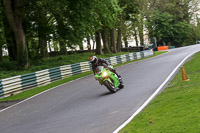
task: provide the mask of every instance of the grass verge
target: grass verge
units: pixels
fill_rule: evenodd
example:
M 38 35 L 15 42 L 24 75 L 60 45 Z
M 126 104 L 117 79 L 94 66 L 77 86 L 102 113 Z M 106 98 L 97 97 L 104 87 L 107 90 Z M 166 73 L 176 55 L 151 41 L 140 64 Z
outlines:
M 71 81 L 85 76 L 92 74 L 92 72 L 86 72 L 84 73 L 72 76 L 68 78 L 63 79 L 56 81 L 44 86 L 38 87 L 28 90 L 25 91 L 15 95 L 1 99 L 0 98 L 0 102 L 6 101 L 10 101 L 19 100 L 25 99 L 35 95 L 44 91 L 52 88 L 57 86 Z M 161 54 L 166 53 L 166 51 L 162 52 L 154 52 L 154 55 L 146 58 L 140 59 L 141 60 L 142 60 L 156 56 L 160 55 Z M 138 60 L 132 60 L 134 61 L 130 61 L 125 63 L 115 65 L 115 67 L 123 65 L 137 61 L 140 61 Z
M 188 76 L 190 80 L 186 82 L 182 82 L 182 74 L 181 69 L 165 90 L 159 95 L 139 114 L 124 128 L 119 133 L 199 133 L 200 129 L 200 81 L 199 83 L 200 77 L 200 53 L 197 53 L 192 57 L 185 63 L 184 67 Z

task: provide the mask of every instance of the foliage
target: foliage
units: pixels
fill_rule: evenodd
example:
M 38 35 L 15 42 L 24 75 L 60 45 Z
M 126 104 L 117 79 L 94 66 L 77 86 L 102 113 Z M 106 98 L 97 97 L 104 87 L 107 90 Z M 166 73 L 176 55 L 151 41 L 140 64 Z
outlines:
M 71 0 L 62 0 L 58 1 L 52 0 L 38 0 L 34 1 L 32 0 L 30 1 L 21 1 L 21 8 L 18 12 L 20 17 L 23 17 L 22 21 L 23 25 L 23 29 L 25 29 L 26 37 L 26 44 L 28 47 L 29 56 L 32 57 L 29 59 L 35 59 L 35 56 L 39 58 L 38 54 L 42 55 L 42 57 L 47 57 L 44 54 L 45 50 L 47 54 L 47 43 L 50 42 L 57 41 L 59 45 L 59 50 L 65 50 L 66 52 L 66 47 L 72 48 L 77 45 L 81 46 L 83 39 L 89 35 L 89 34 L 94 35 L 95 31 L 100 29 L 104 26 L 111 28 L 115 26 L 115 25 L 118 20 L 118 15 L 122 10 L 119 8 L 117 0 L 101 0 L 103 1 L 95 0 L 75 0 L 77 1 Z M 12 0 L 10 4 L 16 4 Z M 36 45 L 36 40 L 38 41 Z
M 5 28 L 4 30 L 3 19 L 4 16 L 3 15 L 3 10 L 0 2 L 0 62 L 2 59 L 2 50 L 3 46 L 5 43 L 5 36 L 4 32 Z
M 193 26 L 193 31 L 195 31 L 191 33 L 191 35 L 192 33 L 195 40 L 200 40 L 200 18 L 196 17 L 196 22 L 197 22 L 196 26 Z
M 191 32 L 191 25 L 189 24 L 185 21 L 175 21 L 174 16 L 168 13 L 164 13 L 157 11 L 155 11 L 153 15 L 150 18 L 149 16 L 148 22 L 149 36 L 152 37 L 156 37 L 159 42 L 171 43 L 173 45 L 177 46 L 181 46 L 186 39 L 188 38 L 189 34 L 187 34 Z
M 149 1 L 149 5 L 148 5 L 146 13 L 147 25 L 150 37 L 156 37 L 159 43 L 163 43 L 163 42 L 174 45 L 179 47 L 180 46 L 190 45 L 195 43 L 197 38 L 194 37 L 198 31 L 196 30 L 196 26 L 193 22 L 195 17 L 196 12 L 199 10 L 198 4 L 199 6 L 200 3 L 198 0 L 183 0 L 185 1 L 180 0 L 176 0 L 172 1 L 168 0 L 160 0 L 153 2 L 154 1 Z
M 47 58 L 50 51 L 56 51 L 63 55 L 66 55 L 68 49 L 75 49 L 78 45 L 81 49 L 84 38 L 94 37 L 96 33 L 100 32 L 103 33 L 103 37 L 98 38 L 102 39 L 108 52 L 110 48 L 114 49 L 116 41 L 117 39 L 118 51 L 120 51 L 122 37 L 128 47 L 128 40 L 135 39 L 138 44 L 144 45 L 144 37 L 147 31 L 150 37 L 156 37 L 159 42 L 171 43 L 172 45 L 181 46 L 194 44 L 196 40 L 200 38 L 200 32 L 199 24 L 191 23 L 193 21 L 199 22 L 198 17 L 194 14 L 199 10 L 198 8 L 199 0 L 158 0 L 154 1 L 150 0 L 74 0 L 27 0 L 29 1 L 19 0 L 15 2 L 12 0 L 1 0 L 0 9 L 0 48 L 3 44 L 8 49 L 10 61 L 16 61 L 18 58 L 18 66 L 23 65 L 19 63 L 24 61 L 23 57 L 26 56 L 25 63 L 28 65 L 27 59 L 30 63 L 36 60 L 44 57 Z M 4 3 L 9 1 L 11 2 L 13 14 L 14 15 L 20 18 L 19 25 L 14 27 L 15 24 L 9 24 L 8 17 L 5 11 Z M 24 33 L 20 40 L 26 39 L 21 47 L 17 36 L 19 31 L 23 31 Z M 13 30 L 12 27 L 18 28 L 21 30 Z M 118 35 L 114 35 L 114 31 L 118 31 Z M 109 42 L 114 42 L 110 46 Z M 112 28 L 112 36 L 110 32 Z

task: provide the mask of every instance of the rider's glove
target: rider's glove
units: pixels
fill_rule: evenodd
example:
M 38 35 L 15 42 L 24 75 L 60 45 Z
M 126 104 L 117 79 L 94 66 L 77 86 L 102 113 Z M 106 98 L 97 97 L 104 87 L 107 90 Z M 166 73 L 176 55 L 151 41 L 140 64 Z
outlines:
M 108 68 L 108 66 L 106 65 L 104 65 L 104 68 Z

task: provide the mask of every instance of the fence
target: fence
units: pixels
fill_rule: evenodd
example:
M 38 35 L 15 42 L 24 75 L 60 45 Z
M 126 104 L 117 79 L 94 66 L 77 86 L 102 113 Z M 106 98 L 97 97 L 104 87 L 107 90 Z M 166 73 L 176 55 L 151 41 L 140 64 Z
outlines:
M 16 76 L 0 80 L 0 98 L 2 98 L 17 94 L 27 89 L 28 89 L 45 85 L 60 79 L 66 78 L 71 76 L 85 72 L 91 71 L 91 65 L 89 61 L 85 61 L 87 62 L 82 62 L 74 64 L 57 67 L 43 70 L 32 73 Z M 140 52 L 125 54 L 126 55 L 115 56 L 107 58 L 105 59 L 113 65 L 119 64 L 133 60 L 135 60 L 147 57 L 153 55 L 153 50 L 147 50 L 145 51 Z

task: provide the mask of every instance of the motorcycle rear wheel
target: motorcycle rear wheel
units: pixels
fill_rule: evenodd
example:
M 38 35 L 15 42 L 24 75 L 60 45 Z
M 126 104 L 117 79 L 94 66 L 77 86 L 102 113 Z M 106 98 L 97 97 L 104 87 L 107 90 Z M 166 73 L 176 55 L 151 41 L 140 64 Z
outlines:
M 112 84 L 106 80 L 104 83 L 104 84 L 111 93 L 115 93 L 116 91 L 116 87 L 115 89 L 114 84 Z

